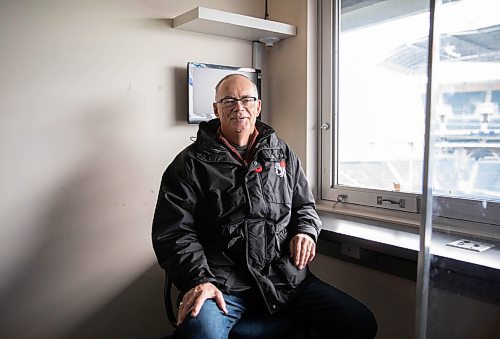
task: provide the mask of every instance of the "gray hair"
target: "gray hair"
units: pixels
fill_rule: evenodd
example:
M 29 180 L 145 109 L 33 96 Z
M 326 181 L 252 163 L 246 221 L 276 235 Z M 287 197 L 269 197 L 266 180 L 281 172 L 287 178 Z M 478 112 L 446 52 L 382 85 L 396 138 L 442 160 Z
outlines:
M 239 73 L 233 73 L 223 77 L 217 84 L 215 87 L 215 94 L 217 97 L 217 93 L 222 83 L 227 80 L 231 78 L 236 76 L 240 76 L 247 79 L 248 80 L 252 83 L 255 94 L 258 100 L 258 90 L 257 86 L 251 79 L 244 75 Z M 216 100 L 218 99 L 216 98 L 215 98 Z

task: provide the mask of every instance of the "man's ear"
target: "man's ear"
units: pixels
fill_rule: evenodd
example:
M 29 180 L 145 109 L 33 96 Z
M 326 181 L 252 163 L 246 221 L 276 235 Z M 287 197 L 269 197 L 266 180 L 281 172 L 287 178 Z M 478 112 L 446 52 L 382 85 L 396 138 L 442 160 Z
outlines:
M 216 117 L 219 118 L 220 118 L 219 116 L 219 112 L 218 108 L 217 103 L 213 103 L 213 111 Z

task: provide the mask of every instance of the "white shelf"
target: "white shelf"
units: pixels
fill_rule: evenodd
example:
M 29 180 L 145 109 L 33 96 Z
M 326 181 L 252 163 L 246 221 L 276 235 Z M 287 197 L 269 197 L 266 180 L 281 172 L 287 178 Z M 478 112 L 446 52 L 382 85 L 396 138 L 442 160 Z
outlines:
M 179 29 L 240 39 L 254 41 L 264 38 L 275 37 L 281 40 L 296 35 L 296 27 L 288 24 L 233 13 L 201 7 L 197 7 L 192 10 L 178 16 L 173 19 L 173 27 Z

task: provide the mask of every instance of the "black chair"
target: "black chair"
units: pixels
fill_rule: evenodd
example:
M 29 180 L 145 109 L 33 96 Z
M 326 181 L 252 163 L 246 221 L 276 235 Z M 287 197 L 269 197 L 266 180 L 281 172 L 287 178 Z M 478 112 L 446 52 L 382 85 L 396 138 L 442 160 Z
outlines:
M 243 339 L 280 338 L 284 339 L 291 338 L 298 339 L 302 338 L 307 339 L 311 337 L 310 330 L 291 318 L 284 315 L 277 314 L 272 316 L 266 313 L 261 314 L 252 314 L 244 317 L 237 322 L 230 332 L 229 339 Z M 175 311 L 172 295 L 172 282 L 167 273 L 166 275 L 164 293 L 165 306 L 167 317 L 174 328 L 176 328 L 177 318 L 176 313 L 180 300 L 175 297 Z M 168 338 L 175 338 L 175 336 L 165 337 Z

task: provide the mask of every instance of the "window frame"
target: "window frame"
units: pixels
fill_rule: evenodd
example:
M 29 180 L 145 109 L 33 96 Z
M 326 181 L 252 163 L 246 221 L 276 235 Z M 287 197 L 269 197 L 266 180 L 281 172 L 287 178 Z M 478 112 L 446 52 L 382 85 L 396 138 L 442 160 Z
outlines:
M 338 36 L 340 32 L 340 0 L 318 0 L 318 98 L 319 102 L 318 123 L 318 158 L 318 203 L 319 207 L 337 213 L 356 215 L 360 215 L 374 219 L 391 221 L 398 220 L 406 224 L 418 225 L 421 218 L 422 208 L 422 195 L 402 192 L 387 191 L 345 186 L 336 187 L 336 173 L 335 168 L 338 162 L 337 151 L 338 138 L 335 132 L 338 125 L 338 78 L 336 70 L 338 66 L 339 47 Z M 439 213 L 434 209 L 434 226 L 439 229 L 444 229 L 489 238 L 500 239 L 500 204 L 496 202 L 488 202 L 487 210 L 481 201 L 438 196 L 433 196 L 434 207 L 440 206 Z

